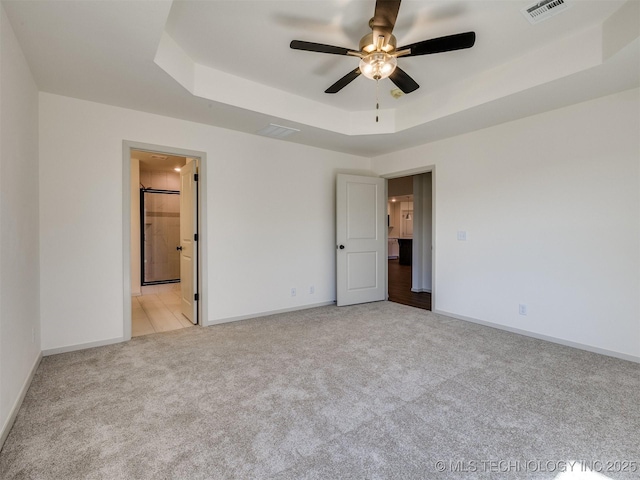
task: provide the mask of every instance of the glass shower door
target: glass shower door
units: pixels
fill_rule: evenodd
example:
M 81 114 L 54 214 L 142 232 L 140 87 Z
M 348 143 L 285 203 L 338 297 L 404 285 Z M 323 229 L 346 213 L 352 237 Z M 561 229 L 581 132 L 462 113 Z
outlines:
M 141 189 L 141 233 L 142 285 L 149 285 L 165 283 L 175 283 L 180 281 L 180 257 L 177 248 L 180 244 L 180 191 Z

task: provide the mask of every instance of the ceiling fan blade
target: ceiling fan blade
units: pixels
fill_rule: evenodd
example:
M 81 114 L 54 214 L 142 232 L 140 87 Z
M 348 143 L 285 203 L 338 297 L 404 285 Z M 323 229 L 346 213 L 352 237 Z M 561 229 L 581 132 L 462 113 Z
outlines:
M 375 45 L 379 36 L 383 36 L 384 38 L 383 46 L 387 44 L 394 28 L 400 5 L 401 0 L 377 0 L 376 2 L 374 15 L 371 20 L 370 25 L 373 31 L 373 39 Z
M 406 94 L 410 93 L 418 89 L 419 85 L 415 81 L 415 80 L 404 71 L 397 66 L 391 75 L 390 75 L 389 79 L 401 90 Z
M 293 40 L 290 44 L 290 48 L 300 50 L 323 53 L 341 55 L 347 55 L 351 49 L 335 46 L 297 40 Z
M 361 73 L 360 68 L 358 67 L 347 74 L 336 82 L 325 91 L 325 93 L 329 93 L 331 94 L 336 93 L 346 86 L 358 77 Z
M 397 49 L 399 51 L 407 49 L 411 49 L 411 53 L 403 56 L 408 57 L 445 52 L 469 48 L 473 46 L 475 42 L 476 36 L 475 32 L 467 32 L 464 33 L 441 37 L 427 40 L 408 45 Z

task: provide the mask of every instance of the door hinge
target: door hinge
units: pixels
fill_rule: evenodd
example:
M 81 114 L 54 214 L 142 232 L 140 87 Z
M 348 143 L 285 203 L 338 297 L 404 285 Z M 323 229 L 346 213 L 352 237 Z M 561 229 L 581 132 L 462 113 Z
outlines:
M 195 301 L 199 301 L 199 294 L 197 293 L 195 293 L 194 298 Z
M 196 172 L 194 175 L 194 181 L 196 181 L 197 183 L 198 179 L 198 175 Z
M 196 232 L 194 235 L 194 241 L 198 241 L 198 235 Z

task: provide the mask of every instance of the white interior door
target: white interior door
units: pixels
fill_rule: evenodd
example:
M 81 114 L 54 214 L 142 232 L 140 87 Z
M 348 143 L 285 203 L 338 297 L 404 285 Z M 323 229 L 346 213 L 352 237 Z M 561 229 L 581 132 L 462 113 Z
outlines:
M 197 170 L 196 161 L 192 160 L 183 167 L 180 172 L 181 181 L 180 202 L 180 250 L 181 311 L 183 315 L 189 319 L 192 323 L 197 324 L 197 244 L 197 183 L 196 178 Z
M 386 231 L 386 180 L 381 178 L 338 174 L 337 179 L 336 217 L 337 249 L 337 305 L 340 306 L 377 301 L 386 299 L 387 236 Z

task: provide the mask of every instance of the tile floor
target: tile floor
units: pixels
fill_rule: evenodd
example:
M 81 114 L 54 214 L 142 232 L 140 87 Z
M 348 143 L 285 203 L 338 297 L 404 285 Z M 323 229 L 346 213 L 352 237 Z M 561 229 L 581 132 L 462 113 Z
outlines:
M 191 322 L 180 313 L 180 283 L 174 284 L 155 285 L 142 287 L 142 296 L 132 296 L 132 337 L 160 332 L 164 332 L 194 326 Z

